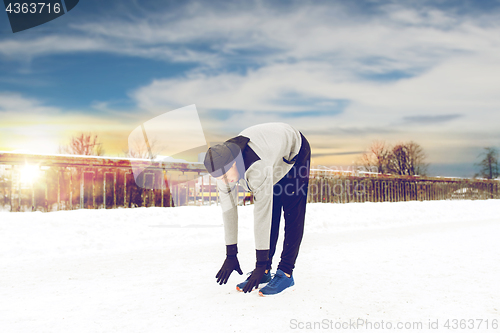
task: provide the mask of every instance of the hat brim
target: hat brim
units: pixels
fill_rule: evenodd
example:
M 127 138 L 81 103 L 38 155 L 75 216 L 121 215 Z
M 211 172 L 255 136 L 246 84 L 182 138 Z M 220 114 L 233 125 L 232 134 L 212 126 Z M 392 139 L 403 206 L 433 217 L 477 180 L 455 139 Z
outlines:
M 211 176 L 217 178 L 222 176 L 227 173 L 234 163 L 236 161 L 234 160 L 227 164 L 223 167 L 219 169 L 213 170 L 215 171 L 210 172 Z

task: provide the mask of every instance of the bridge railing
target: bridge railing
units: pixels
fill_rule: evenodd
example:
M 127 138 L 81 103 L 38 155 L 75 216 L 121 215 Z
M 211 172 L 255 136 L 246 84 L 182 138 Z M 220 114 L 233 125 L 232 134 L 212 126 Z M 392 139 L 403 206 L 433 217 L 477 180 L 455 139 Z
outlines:
M 204 179 L 209 181 L 205 175 L 206 171 L 202 163 L 183 163 L 143 160 L 138 159 L 69 155 L 43 155 L 0 152 L 0 205 L 4 210 L 17 211 L 31 211 L 38 210 L 45 211 L 78 209 L 83 208 L 151 207 L 155 206 L 164 207 L 193 204 L 217 204 L 217 195 L 215 186 L 203 186 Z M 143 166 L 148 169 L 136 179 L 132 171 L 132 164 L 137 168 Z M 196 197 L 205 198 L 197 203 Z M 201 188 L 202 196 L 197 194 Z M 203 193 L 204 190 L 208 192 L 208 196 Z
M 337 203 L 360 202 L 384 202 L 438 200 L 487 199 L 500 199 L 500 182 L 496 180 L 438 177 L 409 176 L 387 175 L 372 173 L 340 172 L 329 170 L 316 170 L 311 171 L 309 183 L 309 195 L 308 202 L 326 202 Z
M 190 205 L 217 205 L 219 200 L 216 182 L 207 172 L 202 163 L 181 163 L 124 158 L 66 155 L 49 155 L 0 152 L 0 209 L 14 211 L 47 211 L 80 209 L 84 208 L 97 209 L 144 207 L 166 207 Z M 371 173 L 340 172 L 312 169 L 310 174 L 308 202 L 327 202 L 331 203 L 430 200 L 484 199 L 500 198 L 499 181 L 455 178 L 383 175 Z M 253 202 L 252 196 L 238 188 L 239 203 Z M 144 166 L 148 170 L 135 179 L 132 170 L 132 162 L 135 167 Z

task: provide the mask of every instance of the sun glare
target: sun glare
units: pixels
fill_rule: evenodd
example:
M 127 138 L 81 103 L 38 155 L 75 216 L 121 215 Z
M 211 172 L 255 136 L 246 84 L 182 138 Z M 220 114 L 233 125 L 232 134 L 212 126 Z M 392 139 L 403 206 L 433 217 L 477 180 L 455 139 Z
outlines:
M 30 165 L 26 164 L 21 171 L 20 179 L 23 184 L 32 184 L 39 177 L 40 173 L 39 167 L 36 165 Z

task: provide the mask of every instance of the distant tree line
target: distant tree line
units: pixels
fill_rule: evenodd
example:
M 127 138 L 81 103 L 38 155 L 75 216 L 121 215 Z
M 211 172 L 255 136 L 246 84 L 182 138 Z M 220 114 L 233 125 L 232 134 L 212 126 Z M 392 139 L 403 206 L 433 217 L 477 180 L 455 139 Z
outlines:
M 386 174 L 407 175 L 426 175 L 427 171 L 428 165 L 425 161 L 426 156 L 421 146 L 413 141 L 399 143 L 393 146 L 388 144 L 383 141 L 375 141 L 362 155 L 359 163 L 369 170 L 375 169 L 380 173 Z
M 399 143 L 393 146 L 383 141 L 374 141 L 371 145 L 362 155 L 359 162 L 363 166 L 369 170 L 376 170 L 380 173 L 385 174 L 408 175 L 419 175 L 426 176 L 429 164 L 425 162 L 426 155 L 422 147 L 417 143 L 413 141 Z M 60 146 L 58 152 L 64 154 L 103 156 L 105 151 L 102 142 L 100 142 L 97 134 L 87 133 L 81 133 L 71 137 L 68 144 Z M 480 171 L 473 176 L 489 179 L 494 179 L 500 177 L 499 158 L 499 153 L 497 149 L 493 147 L 486 147 L 480 155 L 481 161 L 475 165 Z M 148 147 L 142 142 L 136 143 L 131 147 L 123 152 L 126 157 L 137 158 L 155 158 L 161 149 L 157 141 L 152 141 Z
M 104 156 L 104 150 L 101 142 L 98 141 L 98 135 L 90 133 L 82 133 L 71 137 L 70 142 L 66 145 L 60 145 L 57 153 L 64 154 L 80 155 L 93 156 Z

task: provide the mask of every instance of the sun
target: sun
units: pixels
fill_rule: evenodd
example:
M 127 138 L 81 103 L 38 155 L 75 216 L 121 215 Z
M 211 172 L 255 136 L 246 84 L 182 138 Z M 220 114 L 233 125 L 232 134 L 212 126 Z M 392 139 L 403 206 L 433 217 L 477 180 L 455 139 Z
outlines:
M 37 179 L 40 175 L 40 170 L 38 166 L 39 165 L 32 165 L 26 164 L 21 170 L 20 179 L 21 183 L 26 184 L 33 184 Z

